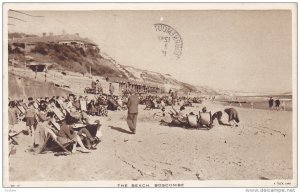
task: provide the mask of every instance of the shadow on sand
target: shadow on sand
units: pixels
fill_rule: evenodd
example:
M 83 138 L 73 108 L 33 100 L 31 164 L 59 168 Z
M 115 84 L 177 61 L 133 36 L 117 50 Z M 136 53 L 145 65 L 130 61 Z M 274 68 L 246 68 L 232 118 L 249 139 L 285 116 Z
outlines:
M 124 133 L 128 134 L 132 134 L 132 132 L 131 132 L 119 127 L 109 126 L 111 129 Z
M 202 126 L 194 127 L 188 126 L 184 124 L 180 125 L 175 125 L 162 119 L 160 122 L 160 125 L 167 126 L 171 128 L 180 128 L 188 130 L 197 130 L 208 131 L 212 129 L 213 128 L 207 127 L 200 127 Z

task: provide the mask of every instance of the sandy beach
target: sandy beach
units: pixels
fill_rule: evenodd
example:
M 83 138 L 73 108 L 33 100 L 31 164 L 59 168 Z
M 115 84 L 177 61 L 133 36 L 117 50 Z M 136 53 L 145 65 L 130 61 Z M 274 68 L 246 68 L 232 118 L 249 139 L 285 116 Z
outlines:
M 144 106 L 140 105 L 138 118 L 137 135 L 130 134 L 126 122 L 127 111 L 109 112 L 108 117 L 98 117 L 101 121 L 103 134 L 102 141 L 96 150 L 89 154 L 77 152 L 67 156 L 54 156 L 53 152 L 35 155 L 26 151 L 30 147 L 31 138 L 22 134 L 18 138 L 19 145 L 15 146 L 17 152 L 9 157 L 9 181 L 90 181 L 115 180 L 244 180 L 292 179 L 293 164 L 292 159 L 292 112 L 275 111 L 255 109 L 250 109 L 235 107 L 238 111 L 241 121 L 238 127 L 221 126 L 217 124 L 210 130 L 187 129 L 160 125 L 160 120 L 170 121 L 170 116 L 153 118 L 153 114 L 160 110 L 143 110 Z M 196 113 L 205 105 L 209 111 L 224 110 L 225 106 L 208 103 L 187 108 L 186 111 Z M 223 115 L 223 120 L 227 122 L 227 115 Z M 167 107 L 167 113 L 171 107 Z

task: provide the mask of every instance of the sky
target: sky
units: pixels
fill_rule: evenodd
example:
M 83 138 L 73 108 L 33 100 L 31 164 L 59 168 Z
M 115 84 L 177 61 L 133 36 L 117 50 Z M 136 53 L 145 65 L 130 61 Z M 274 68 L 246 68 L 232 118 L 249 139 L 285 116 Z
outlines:
M 72 34 L 79 33 L 81 37 L 89 38 L 97 44 L 101 50 L 115 59 L 120 64 L 172 75 L 176 79 L 199 86 L 206 86 L 216 89 L 250 92 L 268 93 L 273 92 L 279 93 L 292 91 L 292 16 L 290 11 L 286 10 L 254 11 L 213 11 L 198 10 L 156 11 L 129 11 L 104 10 L 100 11 L 24 11 L 29 14 L 44 17 L 33 17 L 9 11 L 9 16 L 24 19 L 26 23 L 12 18 L 7 21 L 15 25 L 8 28 L 8 32 L 21 32 L 40 35 L 51 32 L 55 35 L 66 33 Z M 176 44 L 172 38 L 166 49 L 163 42 L 159 41 L 159 36 L 168 35 L 163 32 L 157 32 L 153 25 L 157 23 L 162 23 L 170 26 L 178 32 L 182 39 L 182 55 L 178 59 L 173 53 Z M 166 55 L 162 54 L 163 49 L 167 51 Z

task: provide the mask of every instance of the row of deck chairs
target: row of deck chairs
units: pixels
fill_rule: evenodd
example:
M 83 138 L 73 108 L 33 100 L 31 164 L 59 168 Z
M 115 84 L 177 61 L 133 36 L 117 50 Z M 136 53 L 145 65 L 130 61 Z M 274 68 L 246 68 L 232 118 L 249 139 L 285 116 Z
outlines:
M 21 120 L 24 118 L 27 108 L 28 108 L 26 104 L 24 103 L 21 104 L 19 103 L 18 102 L 17 107 L 20 112 L 20 115 L 22 116 L 19 116 Z M 64 113 L 60 110 L 62 109 L 56 108 L 55 111 L 56 109 L 55 115 L 57 116 L 58 120 L 60 120 L 65 116 Z M 87 109 L 87 105 L 86 101 L 80 101 L 80 110 L 88 112 L 86 111 L 89 111 Z M 40 100 L 38 99 L 35 100 L 37 101 L 34 101 L 33 105 L 35 109 L 38 109 L 39 108 Z M 66 109 L 65 109 L 66 111 L 68 110 Z
M 60 125 L 57 122 L 65 119 L 66 115 L 58 108 L 54 108 L 53 111 L 55 120 L 51 121 L 51 126 L 46 127 L 45 130 L 46 134 L 46 138 L 45 142 L 41 147 L 39 152 L 37 153 L 42 153 L 46 151 L 50 151 L 59 150 L 67 154 L 71 153 L 68 147 L 74 144 L 73 140 L 63 144 L 57 140 L 57 134 L 60 129 Z M 17 107 L 19 109 L 22 119 L 24 118 L 26 112 L 27 106 L 25 103 L 21 103 L 23 104 L 18 104 Z M 27 131 L 24 130 L 14 134 L 9 134 L 9 140 L 12 144 L 17 145 L 18 143 L 15 138 L 18 135 L 23 132 L 23 133 Z M 79 129 L 87 126 L 88 125 L 81 124 L 77 124 L 72 127 L 76 130 L 80 130 Z M 96 128 L 101 126 L 100 124 L 96 123 L 92 125 L 89 126 Z M 39 102 L 38 100 L 34 102 L 34 106 L 37 110 Z M 83 133 L 82 136 L 80 136 L 83 140 L 84 141 L 86 136 Z M 96 143 L 97 143 L 101 140 L 97 138 Z M 82 105 L 81 105 L 83 109 L 87 107 L 83 105 Z M 67 114 L 71 113 L 66 109 Z M 93 134 L 96 135 L 96 133 Z
M 195 128 L 204 128 L 211 129 L 213 125 L 212 117 L 212 113 L 210 112 L 201 112 L 200 110 L 198 115 L 191 114 L 187 115 L 186 116 L 186 120 L 181 120 L 171 114 L 172 122 L 174 122 L 178 124 L 179 126 Z

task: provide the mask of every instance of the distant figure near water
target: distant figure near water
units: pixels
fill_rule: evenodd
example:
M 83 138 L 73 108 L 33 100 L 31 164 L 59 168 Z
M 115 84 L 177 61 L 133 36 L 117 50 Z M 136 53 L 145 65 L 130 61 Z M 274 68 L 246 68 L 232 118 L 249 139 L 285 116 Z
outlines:
M 275 101 L 275 108 L 278 112 L 280 105 L 280 100 L 277 98 Z
M 272 97 L 270 97 L 269 102 L 269 108 L 272 109 L 273 107 L 274 101 Z
M 282 110 L 285 111 L 286 109 L 285 101 L 283 99 L 282 106 Z

